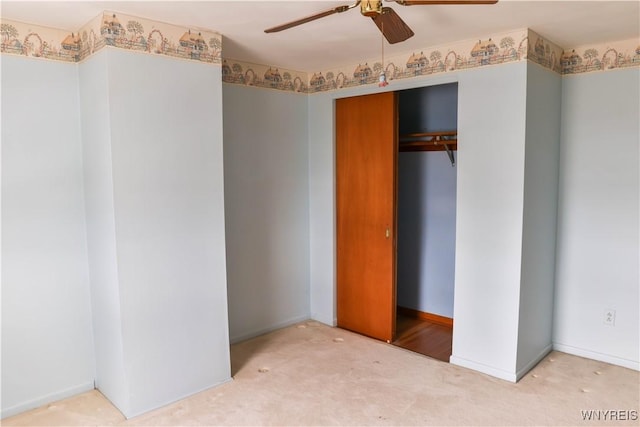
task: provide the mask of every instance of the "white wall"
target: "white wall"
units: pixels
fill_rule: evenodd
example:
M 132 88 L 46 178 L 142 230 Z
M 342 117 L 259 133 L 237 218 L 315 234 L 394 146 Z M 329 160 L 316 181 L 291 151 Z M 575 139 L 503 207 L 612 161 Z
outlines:
M 113 187 L 108 72 L 108 52 L 105 48 L 79 65 L 79 80 L 81 113 L 82 143 L 86 216 L 94 339 L 96 363 L 96 387 L 125 413 L 129 413 L 130 394 L 125 379 L 120 293 L 116 255 L 115 215 L 113 195 Z
M 222 128 L 222 89 L 220 67 L 194 62 L 114 50 L 108 50 L 109 111 L 111 123 L 113 191 L 125 369 L 130 398 L 128 417 L 142 413 L 230 379 L 230 372 L 226 278 Z
M 225 199 L 230 336 L 233 343 L 302 320 L 309 318 L 309 208 L 307 122 L 307 97 L 301 94 L 258 89 L 236 85 L 223 84 Z
M 397 305 L 447 317 L 453 317 L 453 310 L 455 259 L 456 185 L 456 168 L 452 166 L 446 151 L 438 152 L 401 152 L 398 159 L 398 201 L 397 282 Z M 457 129 L 457 85 L 449 84 L 402 91 L 399 95 L 400 134 L 419 132 L 431 132 Z
M 335 235 L 336 231 L 335 210 L 335 134 L 334 107 L 337 93 L 330 92 L 308 96 L 308 116 L 309 174 L 309 211 L 310 307 L 311 318 L 332 326 L 337 325 L 336 310 L 336 246 Z
M 527 70 L 526 128 L 523 239 L 518 342 L 517 375 L 521 377 L 552 349 L 552 333 L 557 209 L 558 181 L 558 171 L 560 136 L 561 90 L 562 79 L 560 75 L 529 61 Z
M 79 120 L 78 75 L 76 66 L 71 64 L 2 55 L 2 230 L 2 418 L 10 415 L 93 388 L 94 364 L 82 182 L 82 158 Z
M 456 274 L 454 312 L 455 321 L 451 362 L 485 372 L 498 377 L 514 381 L 517 349 L 522 237 L 525 144 L 526 82 L 527 63 L 522 62 L 498 67 L 488 67 L 470 71 L 461 75 L 458 88 L 458 178 L 456 240 Z
M 83 202 L 81 138 L 84 144 L 87 226 L 93 299 L 98 384 L 129 417 L 229 378 L 222 154 L 222 91 L 219 67 L 106 49 L 82 65 L 68 64 L 2 56 L 2 417 L 93 387 L 94 372 Z M 536 240 L 537 225 L 549 221 L 553 197 L 541 198 L 550 185 L 530 162 L 542 155 L 548 167 L 553 157 L 552 147 L 538 151 L 531 141 L 551 141 L 534 131 L 558 107 L 549 91 L 531 96 L 545 82 L 558 83 L 533 64 L 520 63 L 392 83 L 386 91 L 460 81 L 460 144 L 457 240 L 454 362 L 507 379 L 526 367 L 548 336 L 548 316 L 536 323 L 535 310 L 523 307 L 529 300 L 543 307 L 548 301 L 548 268 L 536 273 L 533 268 L 539 260 L 549 261 L 550 234 Z M 302 96 L 232 86 L 224 87 L 228 141 L 235 141 L 225 161 L 251 165 L 265 180 L 263 190 L 283 206 L 295 199 L 298 210 L 283 212 L 256 191 L 241 200 L 227 194 L 229 226 L 235 232 L 228 246 L 230 280 L 241 279 L 229 289 L 232 324 L 238 325 L 237 338 L 259 332 L 255 326 L 274 313 L 273 327 L 305 316 L 304 298 L 313 318 L 329 324 L 335 323 L 334 98 L 380 92 L 376 86 Z M 567 76 L 562 79 L 562 118 L 556 282 L 553 339 L 559 350 L 638 369 L 638 257 L 638 161 L 639 69 Z M 305 259 L 303 243 L 308 237 L 308 270 L 278 256 L 258 265 L 268 275 L 270 295 L 295 294 L 272 312 L 252 292 L 254 272 L 242 272 L 239 253 L 257 241 L 235 233 L 265 219 L 251 208 L 253 195 L 261 208 L 277 209 L 267 214 L 267 228 L 253 231 L 262 245 L 276 241 L 276 249 Z M 245 144 L 264 130 L 271 145 L 292 150 L 285 157 L 291 164 L 269 155 L 284 154 Z M 248 190 L 252 173 L 239 173 L 235 167 L 225 171 L 230 185 Z M 278 128 L 269 119 L 279 115 L 274 103 L 293 119 L 290 128 Z M 235 314 L 246 304 L 264 311 L 246 320 Z M 604 309 L 617 309 L 616 327 L 603 325 Z M 309 291 L 287 275 L 285 286 L 278 282 L 284 272 L 309 283 Z M 255 126 L 245 130 L 243 115 L 251 111 Z M 308 206 L 304 201 L 304 168 L 308 168 Z M 285 229 L 288 234 L 267 235 L 268 228 Z M 275 189 L 282 184 L 289 193 Z
M 559 350 L 632 368 L 639 369 L 639 280 L 639 164 L 640 70 L 636 68 L 597 73 L 565 76 L 562 83 L 562 122 L 560 171 L 560 186 L 554 331 L 554 347 Z M 604 325 L 604 310 L 616 309 L 615 327 Z

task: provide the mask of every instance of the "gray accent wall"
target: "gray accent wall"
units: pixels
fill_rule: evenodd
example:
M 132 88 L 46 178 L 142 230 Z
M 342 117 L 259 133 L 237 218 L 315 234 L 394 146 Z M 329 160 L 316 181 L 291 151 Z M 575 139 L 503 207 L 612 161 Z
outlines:
M 223 83 L 224 107 L 224 148 L 226 240 L 228 276 L 230 341 L 235 342 L 309 318 L 309 200 L 308 167 L 309 163 L 307 137 L 307 95 L 260 89 Z
M 4 55 L 1 62 L 2 140 L 2 278 L 2 331 L 2 418 L 94 388 L 94 358 L 83 190 L 81 137 L 79 124 L 78 71 L 75 66 L 64 63 Z
M 560 165 L 558 248 L 553 336 L 555 348 L 562 351 L 635 369 L 640 369 L 639 266 L 639 208 L 640 84 L 640 68 L 562 77 L 562 131 Z M 611 326 L 604 323 L 606 310 L 616 310 L 615 325 Z

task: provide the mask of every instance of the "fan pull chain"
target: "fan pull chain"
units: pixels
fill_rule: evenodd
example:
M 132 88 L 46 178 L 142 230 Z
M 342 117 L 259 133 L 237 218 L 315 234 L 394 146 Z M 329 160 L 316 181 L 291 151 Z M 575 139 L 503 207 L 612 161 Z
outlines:
M 381 22 L 381 38 L 382 66 L 382 70 L 379 76 L 379 81 L 378 86 L 380 87 L 384 87 L 388 85 L 389 84 L 386 79 L 385 69 L 384 64 L 384 22 Z

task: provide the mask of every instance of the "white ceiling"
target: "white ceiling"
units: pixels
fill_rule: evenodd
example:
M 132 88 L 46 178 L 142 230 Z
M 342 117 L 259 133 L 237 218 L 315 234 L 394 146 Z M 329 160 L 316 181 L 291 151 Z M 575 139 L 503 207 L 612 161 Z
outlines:
M 74 31 L 104 10 L 108 10 L 188 27 L 197 27 L 213 30 L 223 34 L 223 57 L 309 72 L 314 72 L 349 64 L 380 55 L 381 37 L 376 25 L 356 9 L 326 17 L 279 33 L 265 34 L 264 29 L 352 2 L 303 0 L 294 1 L 68 1 L 2 1 L 0 5 L 2 17 L 23 22 Z M 635 38 L 640 42 L 640 0 L 612 1 L 541 1 L 501 0 L 495 5 L 468 5 L 416 6 L 404 7 L 389 1 L 384 6 L 391 6 L 415 32 L 415 36 L 404 42 L 393 45 L 385 44 L 385 55 L 402 54 L 460 40 L 487 38 L 496 33 L 528 27 L 564 48 L 569 48 Z

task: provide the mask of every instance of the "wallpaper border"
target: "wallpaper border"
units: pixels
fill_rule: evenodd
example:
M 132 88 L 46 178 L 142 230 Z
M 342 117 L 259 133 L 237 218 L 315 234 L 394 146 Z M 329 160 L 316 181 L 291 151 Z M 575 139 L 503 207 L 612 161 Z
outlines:
M 227 58 L 223 58 L 222 63 L 222 80 L 226 83 L 258 87 L 302 93 L 308 93 L 308 73 L 303 71 L 298 71 L 243 61 Z
M 617 69 L 633 67 L 640 67 L 640 41 L 637 39 L 630 39 L 609 43 L 603 43 L 585 46 L 580 46 L 570 49 L 565 49 L 562 56 L 560 65 L 562 70 L 562 75 L 579 74 L 600 71 L 609 71 Z
M 438 74 L 526 60 L 527 56 L 528 35 L 526 29 L 521 29 L 508 32 L 494 34 L 475 40 L 465 40 L 443 45 L 427 47 L 420 50 L 391 56 L 382 64 L 379 59 L 365 59 L 347 66 L 317 71 L 309 74 L 308 93 L 314 93 L 380 83 L 384 86 L 384 81 L 400 80 L 428 75 Z
M 0 33 L 2 37 L 0 47 L 1 53 L 69 62 L 79 62 L 106 46 L 152 54 L 172 57 L 220 65 L 222 61 L 222 35 L 209 30 L 183 27 L 110 11 L 104 11 L 74 32 L 2 19 Z
M 245 85 L 310 94 L 380 83 L 380 77 L 383 71 L 387 82 L 404 79 L 528 60 L 562 75 L 611 70 L 628 67 L 640 67 L 640 41 L 633 39 L 567 50 L 530 29 L 521 29 L 491 35 L 477 40 L 461 41 L 439 46 L 426 47 L 418 52 L 410 52 L 390 57 L 384 65 L 377 59 L 365 59 L 350 65 L 306 73 L 301 71 L 288 70 L 272 65 L 259 65 L 223 57 L 223 81 L 230 84 Z M 600 58 L 599 52 L 604 52 Z M 576 51 L 584 53 L 579 55 Z
M 489 35 L 475 40 L 465 40 L 437 46 L 427 46 L 420 50 L 392 56 L 382 64 L 378 58 L 363 58 L 358 62 L 330 69 L 303 71 L 286 69 L 272 65 L 259 64 L 223 57 L 222 34 L 209 30 L 183 27 L 110 11 L 104 11 L 74 32 L 39 26 L 1 18 L 1 53 L 68 62 L 79 62 L 106 46 L 145 53 L 220 65 L 222 69 L 222 80 L 226 83 L 309 94 L 375 84 L 385 85 L 392 81 L 528 60 L 562 75 L 577 74 L 640 66 L 640 40 L 633 39 L 565 49 L 530 29 L 521 29 Z

